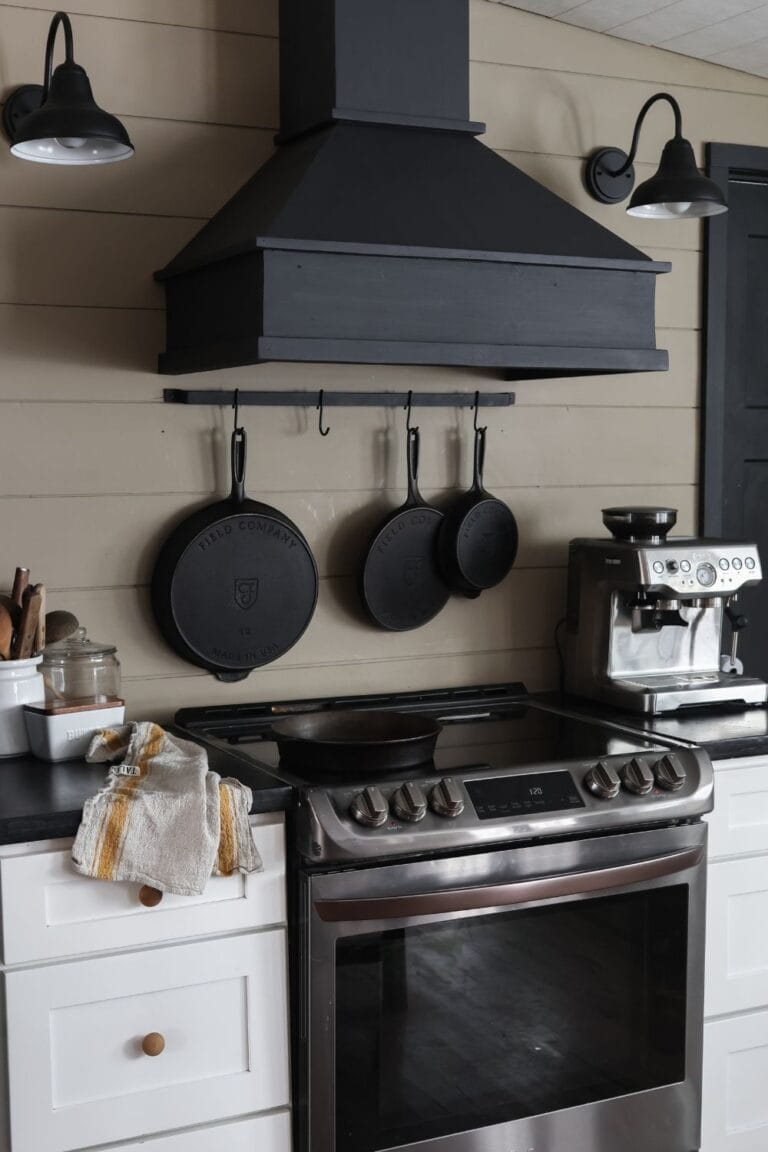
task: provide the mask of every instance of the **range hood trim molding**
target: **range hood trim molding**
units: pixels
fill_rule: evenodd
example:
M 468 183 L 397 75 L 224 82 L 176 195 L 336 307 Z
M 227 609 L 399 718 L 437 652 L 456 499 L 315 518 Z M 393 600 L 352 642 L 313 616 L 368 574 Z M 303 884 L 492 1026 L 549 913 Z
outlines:
M 159 282 L 262 250 L 277 251 L 297 251 L 399 258 L 444 259 L 570 268 L 599 269 L 648 273 L 656 275 L 669 273 L 673 267 L 670 261 L 636 261 L 623 259 L 597 258 L 497 251 L 479 251 L 463 249 L 438 248 L 431 246 L 357 244 L 346 242 L 280 239 L 259 237 L 253 241 L 221 251 L 207 260 L 201 259 L 188 269 L 160 270 L 155 273 L 155 279 Z
M 511 381 L 552 377 L 585 376 L 668 370 L 669 359 L 667 350 L 640 348 L 585 349 L 512 345 L 442 344 L 440 361 L 435 360 L 434 343 L 351 340 L 261 336 L 160 354 L 160 372 L 166 375 L 180 375 L 241 367 L 274 361 L 383 365 L 404 364 L 500 370 L 504 379 Z

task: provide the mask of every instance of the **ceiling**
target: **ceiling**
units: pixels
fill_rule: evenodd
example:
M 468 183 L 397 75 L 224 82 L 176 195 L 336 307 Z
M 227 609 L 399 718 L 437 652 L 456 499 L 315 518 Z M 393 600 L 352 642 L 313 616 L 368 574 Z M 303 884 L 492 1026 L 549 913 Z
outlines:
M 768 78 L 768 0 L 501 0 L 512 6 L 586 28 L 695 57 Z

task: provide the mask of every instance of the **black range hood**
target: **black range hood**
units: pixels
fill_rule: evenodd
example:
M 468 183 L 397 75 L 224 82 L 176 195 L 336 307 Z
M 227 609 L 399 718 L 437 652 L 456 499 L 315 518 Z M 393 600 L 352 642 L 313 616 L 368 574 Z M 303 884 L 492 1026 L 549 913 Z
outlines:
M 160 356 L 160 372 L 178 374 L 275 360 L 479 366 L 503 368 L 511 379 L 667 369 L 667 354 L 655 347 L 654 303 L 656 274 L 668 271 L 512 166 L 476 139 L 485 126 L 468 121 L 469 17 L 467 0 L 280 0 L 281 130 L 276 153 L 158 276 L 167 294 L 167 351 Z

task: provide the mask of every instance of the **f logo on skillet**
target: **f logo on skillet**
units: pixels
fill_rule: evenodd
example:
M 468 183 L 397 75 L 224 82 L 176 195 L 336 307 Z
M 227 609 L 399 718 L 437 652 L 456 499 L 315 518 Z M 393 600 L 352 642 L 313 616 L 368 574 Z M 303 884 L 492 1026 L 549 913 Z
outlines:
M 414 588 L 421 581 L 424 566 L 424 562 L 422 556 L 405 556 L 403 563 L 403 579 L 404 585 L 408 588 Z
M 247 579 L 243 578 L 235 579 L 234 586 L 234 599 L 237 606 L 244 610 L 247 610 L 254 606 L 258 599 L 259 589 L 259 579 L 255 578 Z

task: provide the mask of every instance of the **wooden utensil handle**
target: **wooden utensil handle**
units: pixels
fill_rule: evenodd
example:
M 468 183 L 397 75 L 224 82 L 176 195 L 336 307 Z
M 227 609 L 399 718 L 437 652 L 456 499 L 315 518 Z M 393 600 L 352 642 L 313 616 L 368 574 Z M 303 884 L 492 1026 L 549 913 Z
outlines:
M 36 654 L 42 651 L 46 644 L 46 601 L 47 597 L 45 585 L 41 583 L 34 586 L 33 592 L 40 595 L 40 605 L 37 626 L 33 646 L 33 652 Z
M 20 607 L 22 606 L 24 593 L 29 583 L 30 573 L 29 568 L 17 567 L 15 573 L 12 594 L 13 601 Z
M 18 631 L 14 655 L 15 659 L 28 659 L 32 656 L 39 618 L 41 603 L 40 593 L 32 592 L 24 598 L 21 620 Z

